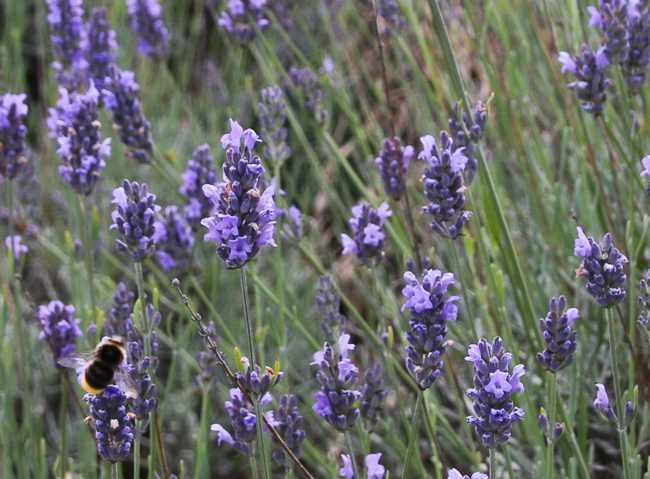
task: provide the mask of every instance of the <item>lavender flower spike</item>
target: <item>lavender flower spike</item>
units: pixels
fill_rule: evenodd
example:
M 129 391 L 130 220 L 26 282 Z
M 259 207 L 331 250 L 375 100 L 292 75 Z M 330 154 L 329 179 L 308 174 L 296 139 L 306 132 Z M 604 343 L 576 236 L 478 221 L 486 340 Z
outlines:
M 404 16 L 400 14 L 400 8 L 399 3 L 395 0 L 379 0 L 377 6 L 377 13 L 379 17 L 383 19 L 384 24 L 383 33 L 388 36 L 392 33 L 393 30 L 401 31 L 405 26 L 406 22 Z
M 335 428 L 342 432 L 353 428 L 361 414 L 356 404 L 363 395 L 355 389 L 358 379 L 358 369 L 351 361 L 348 356 L 348 352 L 354 349 L 355 345 L 350 343 L 350 334 L 342 334 L 338 340 L 338 355 L 327 341 L 322 351 L 315 352 L 311 364 L 319 367 L 316 378 L 322 388 L 313 395 L 317 402 L 313 405 L 313 410 Z
M 301 105 L 310 112 L 319 123 L 324 122 L 328 115 L 322 103 L 323 99 L 323 92 L 319 85 L 319 80 L 312 70 L 308 67 L 300 69 L 295 67 L 291 67 L 288 72 L 289 80 L 284 82 L 284 88 L 288 95 L 296 104 Z
M 366 470 L 366 475 L 367 479 L 383 479 L 386 474 L 386 470 L 384 466 L 379 463 L 382 455 L 380 452 L 375 454 L 369 454 L 365 457 L 364 462 Z M 339 471 L 339 476 L 348 479 L 360 479 L 355 477 L 352 460 L 349 455 L 343 454 L 341 456 L 343 464 Z
M 13 235 L 5 238 L 5 245 L 8 251 L 12 252 L 16 263 L 20 263 L 21 257 L 25 256 L 30 251 L 26 244 L 22 244 L 22 237 L 19 235 Z
M 500 446 L 506 443 L 511 436 L 512 425 L 524 417 L 524 410 L 514 406 L 512 396 L 519 391 L 524 392 L 524 385 L 519 381 L 525 373 L 524 365 L 518 364 L 509 373 L 509 364 L 512 360 L 512 354 L 503 349 L 501 337 L 496 337 L 492 343 L 483 338 L 476 344 L 470 345 L 466 359 L 474 364 L 474 388 L 467 389 L 467 395 L 474 400 L 473 405 L 475 416 L 469 416 L 467 420 L 486 447 L 490 448 Z
M 168 48 L 169 34 L 162 20 L 162 8 L 157 0 L 126 0 L 128 13 L 130 17 L 131 26 L 138 38 L 138 49 L 142 55 L 154 57 L 159 57 L 163 55 Z
M 626 81 L 633 93 L 638 93 L 641 87 L 646 83 L 648 67 L 650 63 L 650 9 L 646 8 L 641 11 L 636 11 L 628 16 L 627 37 L 628 47 L 627 54 L 622 64 Z
M 127 155 L 139 162 L 146 163 L 152 161 L 153 142 L 151 136 L 151 125 L 144 115 L 138 98 L 139 86 L 135 79 L 135 74 L 130 71 L 122 71 L 116 66 L 111 69 L 111 74 L 105 80 L 105 88 L 103 92 L 105 104 L 113 113 L 113 127 L 119 134 L 121 140 L 129 149 Z
M 39 340 L 46 341 L 49 345 L 55 361 L 64 356 L 75 353 L 75 338 L 83 335 L 79 325 L 81 321 L 79 318 L 74 318 L 75 308 L 71 305 L 64 305 L 61 301 L 55 300 L 47 304 L 39 306 L 38 313 L 38 317 L 42 326 L 42 330 L 39 336 Z
M 330 276 L 320 276 L 317 282 L 317 295 L 315 300 L 315 304 L 321 316 L 321 328 L 328 340 L 333 341 L 339 334 L 345 326 L 347 322 L 347 318 L 340 312 L 340 296 L 335 290 L 333 281 Z
M 385 192 L 393 199 L 398 200 L 406 193 L 406 175 L 411 160 L 415 155 L 415 150 L 411 145 L 403 146 L 399 138 L 396 137 L 391 139 L 387 138 L 383 140 L 383 147 L 375 161 L 379 168 Z
M 261 136 L 266 144 L 264 152 L 267 158 L 276 164 L 282 164 L 291 154 L 291 149 L 287 144 L 288 129 L 284 126 L 287 118 L 286 111 L 286 99 L 281 88 L 277 85 L 263 89 L 261 93 L 262 101 L 258 103 L 258 116 L 262 127 Z
M 345 234 L 340 235 L 343 246 L 342 254 L 355 254 L 363 264 L 369 267 L 380 263 L 385 253 L 383 250 L 385 239 L 385 235 L 383 227 L 384 223 L 392 214 L 387 203 L 383 202 L 377 209 L 372 208 L 368 205 L 364 203 L 360 203 L 352 208 L 353 217 L 348 221 L 353 233 L 353 238 Z
M 647 332 L 650 333 L 650 270 L 648 270 L 638 284 L 639 295 L 637 299 L 637 305 L 639 313 L 637 321 L 637 325 L 642 328 L 646 329 Z
M 83 35 L 83 0 L 46 0 L 48 8 L 47 20 L 50 26 L 50 34 L 55 60 L 52 65 L 56 73 L 56 78 L 59 85 L 69 90 L 75 90 L 85 79 L 85 72 L 87 65 L 83 55 L 81 46 Z
M 116 336 L 127 337 L 126 323 L 131 316 L 136 298 L 134 293 L 127 288 L 124 283 L 118 283 L 113 297 L 113 305 L 106 319 L 102 325 L 102 336 Z
M 644 170 L 639 174 L 643 177 L 648 176 L 650 176 L 650 155 L 647 155 L 642 159 L 642 163 Z M 647 186 L 646 192 L 649 197 L 650 195 L 650 181 Z
M 59 167 L 59 173 L 62 179 L 72 187 L 78 194 L 89 195 L 99 180 L 101 172 L 105 166 L 103 158 L 109 156 L 111 152 L 110 144 L 111 138 L 101 139 L 101 124 L 99 120 L 99 93 L 92 83 L 85 94 L 74 92 L 70 93 L 63 88 L 59 90 L 61 95 L 54 109 L 50 109 L 50 118 L 49 123 L 53 130 L 51 134 L 57 137 L 58 146 L 57 150 L 64 164 Z
M 447 479 L 485 479 L 489 479 L 487 475 L 482 473 L 478 473 L 478 472 L 472 474 L 471 478 L 469 477 L 471 476 L 461 474 L 457 469 L 449 469 Z
M 423 208 L 424 213 L 433 217 L 430 226 L 433 231 L 445 237 L 453 239 L 458 237 L 467 223 L 472 218 L 472 213 L 465 210 L 465 188 L 463 174 L 465 170 L 468 160 L 464 153 L 464 148 L 456 148 L 453 141 L 447 132 L 443 131 L 440 136 L 440 145 L 438 146 L 434 137 L 429 135 L 420 138 L 424 150 L 419 154 L 418 159 L 428 161 L 429 166 L 425 171 L 423 176 L 424 194 L 430 203 Z
M 467 108 L 462 108 L 462 125 L 459 116 L 459 109 L 460 105 L 458 101 L 453 107 L 451 116 L 448 123 L 450 134 L 458 148 L 464 148 L 463 153 L 468 159 L 465 169 L 466 179 L 468 184 L 472 182 L 478 168 L 478 151 L 479 143 L 483 138 L 485 130 L 485 124 L 488 117 L 486 104 L 479 102 L 475 105 L 472 114 L 472 124 L 470 125 Z
M 609 398 L 606 390 L 603 384 L 598 383 L 596 384 L 597 390 L 597 395 L 595 400 L 593 404 L 595 408 L 603 414 L 606 418 L 614 423 L 618 422 L 617 421 L 616 415 L 610 404 Z
M 604 42 L 605 51 L 608 58 L 611 63 L 620 63 L 627 55 L 627 29 L 628 3 L 632 3 L 625 0 L 599 0 L 599 9 L 592 6 L 588 7 L 587 9 L 591 16 L 589 25 L 601 29 L 605 37 Z
M 95 437 L 100 456 L 106 461 L 114 463 L 125 460 L 131 449 L 135 433 L 135 429 L 126 410 L 126 396 L 123 391 L 116 386 L 110 384 L 100 395 L 87 395 L 83 398 L 90 404 L 90 416 L 93 420 L 95 425 Z
M 82 43 L 83 52 L 87 62 L 88 74 L 89 79 L 93 81 L 98 90 L 103 91 L 105 78 L 110 75 L 110 68 L 115 65 L 116 57 L 115 53 L 118 48 L 115 31 L 111 29 L 108 19 L 108 10 L 104 7 L 95 7 L 91 12 Z
M 12 94 L 8 93 L 0 96 L 0 175 L 9 179 L 13 179 L 27 162 L 25 155 L 25 137 L 27 133 L 27 129 L 24 124 L 24 120 L 28 112 L 28 106 L 25 104 L 26 94 Z
M 368 421 L 369 425 L 373 427 L 377 425 L 379 421 L 379 416 L 388 393 L 384 388 L 384 372 L 380 364 L 376 363 L 374 366 L 367 369 L 364 374 L 364 386 L 361 388 L 362 398 L 360 405 L 360 411 L 363 418 Z
M 188 204 L 185 207 L 185 215 L 188 222 L 193 227 L 199 225 L 202 219 L 209 216 L 213 206 L 212 201 L 203 194 L 202 190 L 202 186 L 206 184 L 214 185 L 216 182 L 216 173 L 209 145 L 205 144 L 198 147 L 193 153 L 192 157 L 188 162 L 187 168 L 182 175 L 183 184 L 179 190 L 188 200 Z
M 218 23 L 221 26 L 236 40 L 243 43 L 247 43 L 254 39 L 256 35 L 256 29 L 262 30 L 269 25 L 269 20 L 264 17 L 264 10 L 268 0 L 228 0 L 226 8 L 221 14 Z
M 580 311 L 576 308 L 566 308 L 567 304 L 566 299 L 563 295 L 558 298 L 551 298 L 549 305 L 549 311 L 545 319 L 539 319 L 539 324 L 543 334 L 546 345 L 545 351 L 536 354 L 537 360 L 545 369 L 554 373 L 566 367 L 574 361 L 577 344 L 577 333 L 573 328 L 573 324 L 580 316 Z
M 202 219 L 201 224 L 207 228 L 208 232 L 204 237 L 205 241 L 214 241 L 217 245 L 217 253 L 229 269 L 240 268 L 255 258 L 261 248 L 268 246 L 276 247 L 274 236 L 276 220 L 276 210 L 274 198 L 275 188 L 273 184 L 264 188 L 263 174 L 264 170 L 259 157 L 253 151 L 259 136 L 251 129 L 244 130 L 236 121 L 230 119 L 232 132 L 221 137 L 221 145 L 226 151 L 227 159 L 223 166 L 223 181 L 215 185 L 207 184 L 203 186 L 204 195 L 211 200 L 214 206 L 212 216 Z
M 587 279 L 587 290 L 598 302 L 601 306 L 608 308 L 617 304 L 627 295 L 624 286 L 626 279 L 623 265 L 629 261 L 613 244 L 611 233 L 606 234 L 600 244 L 596 243 L 592 237 L 587 237 L 581 227 L 577 227 L 578 237 L 575 241 L 574 250 L 574 255 L 584 257 L 583 262 L 577 272 L 577 276 Z
M 156 244 L 156 260 L 163 271 L 184 271 L 188 269 L 190 263 L 190 259 L 194 244 L 194 239 L 191 228 L 185 219 L 178 211 L 178 206 L 170 205 L 159 215 L 157 220 L 154 224 L 154 240 Z
M 150 193 L 146 184 L 141 184 L 124 179 L 123 186 L 113 190 L 113 202 L 116 208 L 112 213 L 113 224 L 109 227 L 118 231 L 119 237 L 116 241 L 117 250 L 129 253 L 134 261 L 141 261 L 152 254 L 155 250 L 155 217 L 160 208 L 155 202 L 156 196 Z
M 410 329 L 406 334 L 406 338 L 409 344 L 406 348 L 406 368 L 422 390 L 429 388 L 441 374 L 444 363 L 442 357 L 446 349 L 447 321 L 456 321 L 458 309 L 455 303 L 459 296 L 449 296 L 448 288 L 456 282 L 454 274 L 434 270 L 424 270 L 421 284 L 412 272 L 405 272 L 404 277 L 407 284 L 401 292 L 407 301 L 400 310 L 410 312 L 411 318 L 409 323 Z
M 302 428 L 304 423 L 303 418 L 297 406 L 297 397 L 292 394 L 289 395 L 282 395 L 279 400 L 278 408 L 274 415 L 275 421 L 273 425 L 294 454 L 299 458 L 301 454 L 301 445 L 307 435 Z M 279 445 L 276 439 L 272 435 L 272 443 L 275 447 L 272 456 L 275 462 L 284 466 L 287 462 L 287 455 Z
M 573 57 L 566 52 L 560 52 L 559 56 L 559 60 L 562 65 L 561 69 L 562 73 L 569 73 L 575 76 L 577 80 L 568 84 L 568 88 L 576 91 L 576 95 L 578 99 L 582 104 L 583 110 L 596 116 L 601 115 L 607 98 L 606 91 L 610 84 L 610 80 L 606 78 L 605 73 L 606 68 L 609 64 L 609 60 L 607 56 L 605 47 L 601 47 L 598 51 L 592 52 L 586 44 L 583 44 L 581 56 Z

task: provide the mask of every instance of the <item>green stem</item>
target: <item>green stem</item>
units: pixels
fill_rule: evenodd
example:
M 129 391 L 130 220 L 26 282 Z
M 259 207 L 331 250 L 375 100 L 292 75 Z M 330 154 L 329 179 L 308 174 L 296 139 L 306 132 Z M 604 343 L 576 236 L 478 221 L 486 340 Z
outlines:
M 403 479 L 407 477 L 408 468 L 417 437 L 417 432 L 419 420 L 423 398 L 423 391 L 418 391 L 416 402 L 414 408 L 412 421 L 410 431 L 408 444 L 406 454 L 404 461 L 404 465 L 401 478 Z
M 111 479 L 118 479 L 119 477 L 119 471 L 118 467 L 119 467 L 117 462 L 113 463 L 112 463 L 110 467 L 111 475 Z
M 548 370 L 547 375 L 547 383 L 549 390 L 549 403 L 548 418 L 549 426 L 547 429 L 547 453 L 546 464 L 547 462 L 546 475 L 547 479 L 554 479 L 554 451 L 555 439 L 554 435 L 555 427 L 555 419 L 557 396 L 557 379 L 556 374 Z
M 279 302 L 278 321 L 278 325 L 280 329 L 279 334 L 281 339 L 280 352 L 281 366 L 287 369 L 287 333 L 285 313 L 285 302 L 284 267 L 282 255 L 282 241 L 280 237 L 277 242 L 275 266 L 276 268 L 276 282 L 277 294 Z M 274 161 L 274 174 L 276 182 L 276 191 L 281 192 L 281 171 L 279 161 Z M 284 381 L 283 389 L 288 392 L 289 381 Z M 276 196 L 276 200 L 278 203 L 282 202 L 279 192 Z
M 65 387 L 63 375 L 61 377 L 61 391 L 59 419 L 59 426 L 61 439 L 60 442 L 61 449 L 60 456 L 60 470 L 61 478 L 66 478 L 67 454 L 66 449 L 67 411 L 67 388 Z M 64 371 L 62 374 L 66 374 Z
M 353 466 L 354 476 L 356 478 L 361 478 L 362 476 L 360 475 L 355 456 L 352 440 L 349 430 L 346 430 L 344 434 L 347 445 L 348 453 L 350 457 Z
M 141 442 L 140 437 L 141 431 L 137 431 L 134 439 L 133 448 L 134 453 L 133 458 L 134 465 L 133 476 L 134 479 L 140 479 L 140 478 Z
M 612 371 L 615 395 L 615 404 L 617 419 L 617 427 L 622 458 L 623 472 L 623 479 L 632 479 L 630 468 L 625 431 L 625 408 L 623 404 L 623 400 L 618 369 L 618 354 L 614 324 L 614 319 L 611 309 L 607 308 L 605 314 L 607 319 Z
M 249 298 L 245 267 L 245 265 L 239 269 L 240 275 L 240 285 L 243 302 L 245 319 L 250 358 L 250 367 L 254 368 L 256 364 L 256 360 L 254 344 L 254 337 L 249 308 Z M 256 428 L 258 447 L 258 451 L 265 479 L 271 479 L 270 471 L 265 451 L 264 440 L 262 415 L 259 398 L 254 397 L 253 403 L 257 420 L 256 423 Z
M 495 475 L 496 471 L 496 450 L 494 447 L 490 447 L 492 448 L 489 448 L 489 471 L 488 478 L 493 479 L 497 477 Z
M 87 278 L 87 288 L 89 293 L 92 311 L 93 322 L 97 327 L 97 311 L 94 287 L 94 261 L 91 247 L 90 236 L 87 229 L 93 226 L 92 209 L 86 196 L 79 200 L 81 228 L 81 239 Z

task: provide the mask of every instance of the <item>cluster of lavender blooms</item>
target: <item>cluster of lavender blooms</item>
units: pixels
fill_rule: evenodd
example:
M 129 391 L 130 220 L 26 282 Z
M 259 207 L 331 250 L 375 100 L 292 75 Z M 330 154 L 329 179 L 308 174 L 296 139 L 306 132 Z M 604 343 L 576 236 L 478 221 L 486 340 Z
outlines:
M 381 364 L 377 363 L 372 367 L 366 370 L 364 374 L 364 384 L 361 389 L 362 399 L 359 408 L 362 416 L 368 423 L 372 427 L 376 426 L 379 421 L 379 416 L 382 410 L 385 399 L 388 393 L 384 388 L 384 372 Z
M 627 27 L 627 54 L 622 64 L 625 78 L 628 85 L 633 92 L 638 92 L 641 87 L 646 83 L 648 67 L 650 63 L 650 10 L 649 5 L 640 10 L 637 2 L 636 9 L 629 12 Z
M 382 455 L 380 452 L 375 454 L 368 454 L 364 460 L 366 475 L 367 479 L 383 479 L 386 474 L 386 470 L 383 465 L 379 464 Z M 339 471 L 339 476 L 348 479 L 362 479 L 355 477 L 353 462 L 350 456 L 342 453 L 341 457 L 343 464 Z
M 330 276 L 320 276 L 317 282 L 317 292 L 315 304 L 320 314 L 321 320 L 321 328 L 328 340 L 333 341 L 343 330 L 347 322 L 347 318 L 340 312 L 340 296 L 335 290 L 333 281 Z
M 546 347 L 543 352 L 537 353 L 536 358 L 539 363 L 547 370 L 555 373 L 571 364 L 574 360 L 577 347 L 577 333 L 573 328 L 573 324 L 580 316 L 580 311 L 576 308 L 571 308 L 567 309 L 567 301 L 563 295 L 558 298 L 552 297 L 549 303 L 549 311 L 545 318 L 539 320 L 539 324 L 542 331 Z
M 229 415 L 233 432 L 232 434 L 220 424 L 211 424 L 210 430 L 218 433 L 218 445 L 224 442 L 230 445 L 242 454 L 247 456 L 251 454 L 251 449 L 252 445 L 256 440 L 256 430 L 257 418 L 254 411 L 253 405 L 246 400 L 241 390 L 236 387 L 230 390 L 230 396 L 231 400 L 225 402 L 225 407 Z M 265 407 L 271 403 L 273 399 L 271 394 L 267 393 L 260 399 L 260 406 Z M 272 424 L 274 420 L 272 410 L 264 413 L 268 421 Z
M 601 29 L 604 37 L 603 44 L 606 50 L 606 54 L 611 63 L 619 63 L 626 57 L 627 51 L 627 38 L 626 26 L 628 14 L 628 0 L 599 0 L 599 9 L 591 5 L 587 9 L 591 16 L 589 24 L 592 27 L 596 27 Z
M 110 311 L 102 325 L 102 336 L 115 336 L 126 337 L 127 334 L 126 323 L 132 315 L 136 297 L 135 293 L 129 290 L 124 283 L 118 283 L 113 298 L 113 304 Z
M 506 443 L 511 436 L 512 425 L 524 417 L 524 410 L 514 406 L 512 396 L 517 392 L 526 390 L 520 380 L 525 374 L 525 367 L 521 364 L 515 365 L 510 374 L 509 365 L 512 360 L 512 354 L 503 348 L 501 337 L 496 337 L 492 343 L 483 338 L 476 344 L 470 345 L 466 360 L 473 363 L 474 369 L 474 387 L 467 390 L 467 395 L 474 400 L 473 405 L 475 416 L 468 416 L 467 421 L 487 448 L 497 447 Z
M 24 122 L 28 112 L 28 107 L 25 103 L 26 95 L 6 93 L 0 96 L 0 176 L 10 179 L 13 179 L 19 172 L 22 166 L 26 163 L 25 154 L 25 137 L 27 133 L 27 129 Z
M 465 192 L 466 188 L 463 176 L 468 159 L 462 147 L 455 147 L 454 142 L 447 132 L 443 131 L 440 136 L 440 144 L 438 145 L 434 137 L 430 135 L 422 136 L 420 140 L 423 146 L 423 151 L 419 154 L 418 159 L 427 161 L 430 165 L 423 174 L 424 194 L 430 203 L 422 209 L 425 214 L 432 216 L 430 226 L 433 231 L 444 237 L 454 239 L 458 237 L 467 223 L 472 218 L 472 213 L 465 210 Z
M 569 73 L 575 76 L 576 80 L 568 84 L 569 89 L 576 90 L 576 96 L 582 103 L 583 110 L 596 116 L 598 116 L 602 113 L 607 96 L 606 91 L 611 82 L 606 76 L 606 68 L 609 64 L 609 60 L 607 56 L 605 47 L 601 47 L 595 52 L 590 50 L 586 44 L 583 44 L 581 55 L 573 57 L 568 52 L 560 52 L 559 56 L 559 60 L 562 65 L 561 69 L 562 73 Z
M 38 317 L 42 327 L 42 331 L 39 335 L 39 340 L 46 341 L 52 352 L 55 361 L 64 356 L 75 353 L 75 339 L 84 335 L 79 327 L 81 320 L 74 317 L 75 311 L 74 306 L 65 304 L 58 300 L 54 300 L 45 305 L 39 306 L 38 313 Z
M 131 449 L 136 430 L 131 421 L 126 409 L 126 396 L 122 390 L 116 386 L 110 384 L 101 394 L 95 395 L 88 394 L 83 399 L 89 403 L 91 417 L 95 426 L 95 434 L 99 455 L 106 461 L 114 463 L 125 460 Z
M 192 229 L 183 216 L 178 212 L 178 207 L 174 205 L 169 205 L 159 215 L 154 224 L 154 241 L 156 245 L 156 250 L 155 254 L 157 262 L 163 271 L 186 271 L 189 267 L 191 255 L 195 241 L 192 233 Z
M 92 80 L 97 89 L 101 92 L 104 87 L 105 78 L 110 75 L 112 66 L 115 65 L 116 57 L 115 52 L 118 48 L 115 31 L 111 29 L 108 19 L 108 13 L 106 7 L 97 7 L 92 9 L 86 28 L 82 43 L 82 50 L 87 63 L 87 75 L 88 79 Z
M 353 238 L 346 234 L 341 234 L 341 240 L 343 247 L 342 254 L 355 254 L 363 264 L 369 267 L 380 263 L 385 253 L 383 251 L 385 239 L 385 235 L 383 227 L 386 220 L 392 213 L 387 203 L 383 201 L 377 209 L 371 208 L 367 203 L 362 203 L 355 205 L 352 209 L 353 217 L 348 221 L 353 233 Z
M 209 230 L 203 238 L 207 241 L 214 241 L 217 245 L 217 254 L 226 264 L 227 268 L 241 268 L 256 257 L 261 248 L 268 246 L 276 247 L 274 237 L 276 218 L 276 210 L 274 198 L 275 188 L 273 184 L 264 188 L 263 174 L 264 170 L 259 157 L 254 153 L 254 147 L 259 138 L 253 129 L 244 130 L 240 124 L 231 119 L 231 133 L 222 136 L 221 145 L 226 151 L 227 159 L 223 166 L 223 181 L 215 185 L 205 184 L 202 189 L 205 195 L 214 205 L 212 215 L 202 220 L 201 224 Z
M 261 102 L 258 103 L 258 117 L 262 126 L 261 131 L 261 136 L 265 143 L 264 152 L 265 156 L 271 161 L 276 164 L 282 164 L 291 154 L 291 149 L 287 143 L 288 129 L 284 126 L 287 118 L 286 111 L 287 106 L 285 96 L 280 86 L 275 86 L 266 88 L 261 91 Z
M 637 299 L 637 305 L 639 313 L 637 321 L 638 326 L 647 330 L 650 330 L 650 271 L 649 269 L 641 280 L 640 280 L 638 285 L 639 295 Z
M 302 429 L 304 421 L 297 406 L 297 397 L 293 394 L 285 395 L 281 396 L 278 402 L 278 407 L 273 416 L 274 420 L 272 424 L 292 452 L 299 458 L 301 454 L 301 445 L 306 436 L 304 429 Z M 281 465 L 286 465 L 287 461 L 287 453 L 278 444 L 277 440 L 272 435 L 272 443 L 275 447 L 272 453 L 272 457 L 275 462 Z
M 597 394 L 593 404 L 594 408 L 608 420 L 619 428 L 623 429 L 627 428 L 634 417 L 636 410 L 633 401 L 628 401 L 625 406 L 624 413 L 623 411 L 624 417 L 622 423 L 620 421 L 611 405 L 605 386 L 599 383 L 596 383 L 597 390 Z
M 574 256 L 583 256 L 583 261 L 576 275 L 583 277 L 587 280 L 587 290 L 598 302 L 602 307 L 609 308 L 620 302 L 625 297 L 626 292 L 623 286 L 626 281 L 626 276 L 623 265 L 629 261 L 613 244 L 611 233 L 606 234 L 600 244 L 596 243 L 592 237 L 587 237 L 581 227 L 577 227 L 578 237 L 575 241 L 574 250 Z
M 129 181 L 125 179 L 122 186 L 113 190 L 113 198 L 112 203 L 117 207 L 112 213 L 113 224 L 109 228 L 118 230 L 119 238 L 115 240 L 118 250 L 128 253 L 135 262 L 141 261 L 153 254 L 155 250 L 155 223 L 156 215 L 160 209 L 159 205 L 155 204 L 156 196 L 148 191 L 147 185 Z
M 200 223 L 202 219 L 210 215 L 213 205 L 212 201 L 204 195 L 201 188 L 205 184 L 210 184 L 212 185 L 216 183 L 216 172 L 213 158 L 211 154 L 209 145 L 203 144 L 198 147 L 193 153 L 192 157 L 188 162 L 187 168 L 182 175 L 183 184 L 178 191 L 188 198 L 188 203 L 185 207 L 185 215 L 188 222 L 192 227 L 196 227 Z
M 13 256 L 16 263 L 20 263 L 21 257 L 26 256 L 29 250 L 29 249 L 26 245 L 22 243 L 22 237 L 19 235 L 13 235 L 5 238 L 5 245 L 8 251 L 12 253 Z
M 323 91 L 319 86 L 319 82 L 317 77 L 311 69 L 307 67 L 300 69 L 295 67 L 291 67 L 288 72 L 288 80 L 284 82 L 284 88 L 288 95 L 296 104 L 304 106 L 313 116 L 319 122 L 323 122 L 327 119 L 328 114 L 323 105 Z
M 139 162 L 150 162 L 152 158 L 153 144 L 151 136 L 151 125 L 144 115 L 138 97 L 139 85 L 135 79 L 135 73 L 130 71 L 124 71 L 115 66 L 110 69 L 110 75 L 105 78 L 105 87 L 103 91 L 105 105 L 112 111 L 114 128 L 119 134 L 121 140 L 129 149 L 127 155 Z
M 57 138 L 58 146 L 57 151 L 61 158 L 63 163 L 59 168 L 59 173 L 62 179 L 72 187 L 78 194 L 89 195 L 99 180 L 101 172 L 105 166 L 103 158 L 109 156 L 111 152 L 110 144 L 111 138 L 101 139 L 101 124 L 99 120 L 99 92 L 91 82 L 89 88 L 85 93 L 69 92 L 64 88 L 59 89 L 60 96 L 55 108 L 50 108 L 50 116 L 48 120 L 50 131 L 50 136 Z
M 406 348 L 406 366 L 410 374 L 422 390 L 429 388 L 437 379 L 440 375 L 444 366 L 442 358 L 447 346 L 445 341 L 448 331 L 446 323 L 450 321 L 456 321 L 458 309 L 455 303 L 460 297 L 448 295 L 448 287 L 456 283 L 453 273 L 444 273 L 435 269 L 423 271 L 421 284 L 413 272 L 408 271 L 403 275 L 407 285 L 403 288 L 402 293 L 407 300 L 400 310 L 410 312 L 409 331 L 405 334 L 409 345 Z
M 133 314 L 125 323 L 126 333 L 127 362 L 124 367 L 125 372 L 129 379 L 131 384 L 135 385 L 137 395 L 129 398 L 129 409 L 135 414 L 141 425 L 140 429 L 145 430 L 150 413 L 157 407 L 157 394 L 156 385 L 152 382 L 152 377 L 157 369 L 159 362 L 157 354 L 159 347 L 154 329 L 161 322 L 161 316 L 159 312 L 154 310 L 154 305 L 150 304 L 146 307 L 145 316 L 147 320 L 142 332 L 135 325 Z M 145 355 L 145 346 L 149 347 L 150 355 Z
M 467 158 L 467 162 L 465 168 L 466 179 L 468 184 L 472 182 L 478 168 L 478 153 L 479 145 L 484 135 L 486 122 L 488 118 L 487 105 L 479 102 L 475 105 L 470 117 L 466 108 L 462 107 L 462 123 L 459 117 L 460 104 L 458 101 L 454 106 L 450 119 L 448 121 L 449 130 L 452 137 L 457 148 L 464 148 L 463 153 Z
M 265 11 L 267 0 L 228 0 L 225 10 L 221 12 L 218 22 L 234 39 L 242 43 L 247 43 L 254 39 L 258 30 L 262 30 L 269 25 L 269 21 L 265 16 Z
M 50 26 L 50 34 L 55 60 L 52 65 L 56 73 L 57 83 L 68 90 L 74 90 L 83 82 L 87 65 L 82 49 L 82 40 L 84 35 L 83 12 L 83 0 L 46 0 L 48 8 L 47 20 Z
M 159 57 L 163 55 L 168 48 L 169 34 L 162 19 L 162 9 L 157 0 L 126 0 L 127 10 L 130 17 L 131 26 L 137 35 L 138 49 L 142 55 L 154 57 Z
M 261 399 L 265 394 L 269 393 L 272 388 L 280 382 L 284 375 L 284 373 L 278 369 L 279 364 L 277 364 L 275 369 L 268 366 L 262 371 L 259 365 L 255 365 L 251 367 L 247 358 L 241 357 L 242 370 L 234 373 L 240 386 L 254 399 Z
M 643 177 L 650 176 L 650 155 L 646 156 L 642 159 L 643 171 L 639 174 Z M 648 196 L 650 196 L 650 183 L 649 181 L 646 191 Z
M 377 15 L 382 18 L 384 25 L 383 33 L 386 35 L 390 35 L 394 31 L 400 31 L 404 29 L 406 23 L 404 16 L 400 14 L 400 8 L 399 3 L 395 0 L 379 0 L 377 4 Z
M 195 357 L 199 366 L 199 369 L 196 377 L 194 378 L 193 383 L 202 389 L 208 389 L 217 384 L 218 380 L 216 373 L 220 365 L 212 351 L 207 351 L 203 350 L 196 353 Z M 216 324 L 211 320 L 207 326 L 208 335 L 212 340 L 214 344 L 219 344 L 219 338 L 216 332 Z
M 406 193 L 406 176 L 409 165 L 415 154 L 414 148 L 410 145 L 403 146 L 401 140 L 397 137 L 391 138 L 387 138 L 383 140 L 383 147 L 375 161 L 379 168 L 384 188 L 387 195 L 397 201 Z
M 358 368 L 352 362 L 348 356 L 349 351 L 355 349 L 355 345 L 350 343 L 350 335 L 343 333 L 338 340 L 338 352 L 337 354 L 329 343 L 325 341 L 323 350 L 315 353 L 311 365 L 315 365 L 319 368 L 315 377 L 322 388 L 314 394 L 316 402 L 313 406 L 313 410 L 330 424 L 338 430 L 343 432 L 353 428 L 361 413 L 356 403 L 362 398 L 362 393 L 354 389 L 358 380 Z
M 540 428 L 548 441 L 555 443 L 559 440 L 564 430 L 564 425 L 561 423 L 555 423 L 552 427 L 549 423 L 548 417 L 544 408 L 541 408 L 540 413 L 538 416 L 538 423 Z
M 454 468 L 449 470 L 448 473 L 447 479 L 485 479 L 489 479 L 487 475 L 482 473 L 477 472 L 472 474 L 471 478 L 469 477 L 471 476 L 461 474 L 458 470 Z
M 288 217 L 289 222 L 285 222 L 281 232 L 281 237 L 286 240 L 290 240 L 297 241 L 301 239 L 304 231 L 303 226 L 302 211 L 295 205 L 291 205 L 288 210 L 288 211 L 282 208 L 277 208 L 276 212 L 278 217 Z

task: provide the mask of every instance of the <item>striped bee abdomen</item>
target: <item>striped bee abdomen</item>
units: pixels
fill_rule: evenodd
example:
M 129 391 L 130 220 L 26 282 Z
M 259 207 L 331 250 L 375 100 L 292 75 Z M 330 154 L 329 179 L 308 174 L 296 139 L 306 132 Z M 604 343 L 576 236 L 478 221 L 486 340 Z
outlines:
M 87 367 L 85 371 L 84 378 L 87 384 L 93 389 L 102 390 L 112 382 L 114 375 L 114 369 L 110 363 L 100 360 L 96 360 Z

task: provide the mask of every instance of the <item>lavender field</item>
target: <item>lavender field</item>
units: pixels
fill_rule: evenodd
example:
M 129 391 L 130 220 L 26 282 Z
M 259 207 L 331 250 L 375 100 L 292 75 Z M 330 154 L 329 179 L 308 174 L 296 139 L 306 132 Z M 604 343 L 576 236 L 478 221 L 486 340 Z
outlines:
M 650 0 L 1 0 L 0 13 L 0 478 L 221 478 L 650 479 L 650 84 Z

